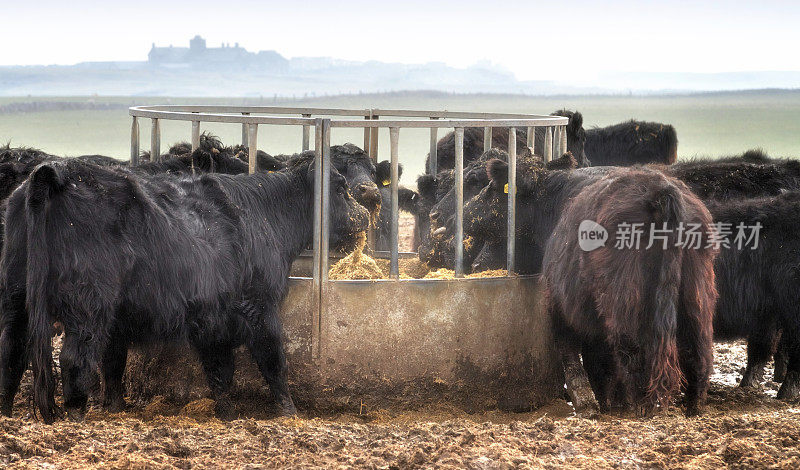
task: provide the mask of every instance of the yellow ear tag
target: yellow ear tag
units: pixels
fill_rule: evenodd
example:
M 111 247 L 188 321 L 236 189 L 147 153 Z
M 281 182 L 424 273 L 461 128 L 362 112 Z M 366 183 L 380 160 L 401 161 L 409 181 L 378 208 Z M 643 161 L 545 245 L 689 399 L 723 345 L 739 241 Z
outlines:
M 268 170 L 268 173 L 274 173 L 274 171 L 270 170 Z
M 509 186 L 507 182 L 504 187 L 504 193 L 508 194 L 509 190 Z
M 391 184 L 391 180 L 387 179 L 382 182 L 383 186 L 387 186 Z

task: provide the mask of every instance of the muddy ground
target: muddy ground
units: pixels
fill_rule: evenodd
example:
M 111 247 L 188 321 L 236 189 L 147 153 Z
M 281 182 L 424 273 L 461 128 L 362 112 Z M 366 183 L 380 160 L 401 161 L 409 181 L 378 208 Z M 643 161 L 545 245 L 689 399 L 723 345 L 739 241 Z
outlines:
M 158 399 L 146 404 L 137 404 L 125 413 L 107 414 L 93 407 L 83 423 L 61 421 L 48 427 L 31 416 L 27 378 L 13 418 L 0 418 L 0 466 L 7 468 L 190 468 L 205 467 L 250 468 L 273 467 L 339 467 L 404 468 L 436 466 L 458 468 L 560 467 L 581 468 L 692 468 L 765 467 L 800 468 L 800 406 L 783 403 L 762 392 L 746 392 L 733 387 L 744 366 L 745 352 L 742 343 L 718 344 L 715 358 L 717 365 L 707 411 L 702 417 L 686 419 L 676 406 L 648 419 L 603 416 L 597 419 L 574 418 L 569 404 L 560 399 L 532 413 L 508 413 L 492 410 L 469 413 L 450 403 L 427 402 L 386 409 L 362 408 L 312 415 L 301 412 L 298 418 L 249 419 L 221 422 L 212 417 L 213 401 L 203 398 L 176 410 Z M 765 390 L 773 395 L 777 386 L 768 380 Z

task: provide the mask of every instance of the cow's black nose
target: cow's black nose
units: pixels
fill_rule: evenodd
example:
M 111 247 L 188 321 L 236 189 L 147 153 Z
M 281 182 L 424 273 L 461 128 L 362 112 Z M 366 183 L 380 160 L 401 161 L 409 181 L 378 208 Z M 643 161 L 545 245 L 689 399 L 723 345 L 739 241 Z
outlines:
M 363 200 L 370 201 L 376 201 L 380 202 L 380 193 L 377 187 L 374 183 L 370 184 L 361 184 L 357 187 Z

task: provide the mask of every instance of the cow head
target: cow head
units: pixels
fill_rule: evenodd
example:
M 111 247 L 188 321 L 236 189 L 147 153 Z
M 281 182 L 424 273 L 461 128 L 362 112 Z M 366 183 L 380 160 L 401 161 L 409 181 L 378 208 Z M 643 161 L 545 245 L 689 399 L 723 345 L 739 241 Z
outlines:
M 330 216 L 329 235 L 329 243 L 332 249 L 344 252 L 352 251 L 356 244 L 359 236 L 368 228 L 370 220 L 370 213 L 351 196 L 347 180 L 332 166 L 330 173 L 329 211 Z M 310 166 L 310 181 L 314 181 L 313 165 Z
M 367 153 L 355 145 L 349 143 L 331 147 L 331 155 L 333 164 L 339 172 L 346 180 L 356 201 L 368 210 L 373 216 L 377 216 L 381 203 L 381 197 L 376 182 L 376 168 L 372 160 Z
M 509 167 L 507 162 L 499 159 L 493 159 L 487 163 L 486 170 L 489 182 L 480 192 L 466 203 L 464 209 L 464 235 L 491 242 L 506 238 L 507 232 L 508 184 Z M 524 209 L 524 197 L 531 195 L 537 195 L 541 190 L 546 172 L 556 170 L 568 170 L 577 168 L 578 164 L 570 153 L 566 153 L 561 158 L 545 163 L 540 157 L 535 157 L 518 162 L 517 173 L 518 196 L 517 201 L 518 212 Z
M 580 167 L 585 167 L 590 166 L 590 162 L 585 153 L 586 132 L 583 126 L 583 121 L 582 114 L 577 111 L 572 111 L 563 109 L 551 113 L 552 116 L 556 116 L 567 117 L 569 121 L 567 127 L 567 151 L 572 154 Z
M 420 251 L 432 267 L 451 267 L 455 251 L 452 233 L 448 228 L 454 226 L 456 207 L 454 177 L 452 171 L 442 177 L 443 184 L 438 186 L 437 200 L 430 210 L 430 236 Z M 481 189 L 487 185 L 489 181 L 486 169 L 487 162 L 493 159 L 507 160 L 509 155 L 503 150 L 494 147 L 464 168 L 463 201 L 467 201 L 479 193 Z M 469 261 L 472 255 L 477 253 L 479 246 L 473 246 L 474 240 L 465 238 L 465 260 Z M 527 152 L 524 156 L 531 156 Z

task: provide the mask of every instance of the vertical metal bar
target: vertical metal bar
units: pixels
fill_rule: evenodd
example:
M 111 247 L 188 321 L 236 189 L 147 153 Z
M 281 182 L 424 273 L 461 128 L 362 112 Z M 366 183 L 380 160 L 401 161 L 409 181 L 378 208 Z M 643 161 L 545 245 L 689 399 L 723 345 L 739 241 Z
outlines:
M 484 127 L 483 148 L 484 153 L 492 148 L 493 139 L 492 136 L 492 127 Z
M 455 128 L 455 171 L 456 208 L 455 231 L 454 239 L 455 247 L 455 265 L 454 269 L 456 278 L 463 277 L 463 154 L 464 128 Z
M 248 125 L 248 158 L 249 162 L 248 170 L 249 174 L 254 174 L 257 170 L 257 138 L 258 124 L 253 123 Z
M 377 163 L 378 155 L 379 127 L 375 127 L 371 128 L 370 143 L 369 154 L 373 161 L 373 162 Z M 371 119 L 376 120 L 380 117 L 374 114 Z
M 534 154 L 533 150 L 535 145 L 535 128 L 533 127 L 527 127 L 526 132 L 526 144 L 532 151 Z
M 509 138 L 508 151 L 509 161 L 507 211 L 507 270 L 509 275 L 513 274 L 515 270 L 514 259 L 515 261 L 515 237 L 516 231 L 515 227 L 516 215 L 516 159 L 517 155 L 516 148 L 516 128 L 509 128 Z
M 378 136 L 379 128 L 375 127 L 370 129 L 369 146 L 365 151 L 367 152 L 374 164 L 377 164 L 378 146 Z M 374 253 L 376 249 L 377 240 L 380 236 L 380 232 L 376 230 L 372 223 L 367 231 L 367 248 Z M 377 120 L 378 116 L 373 114 L 372 110 L 370 110 L 370 119 Z
M 193 152 L 199 147 L 200 135 L 200 121 L 192 121 L 191 147 Z
M 158 118 L 152 118 L 151 137 L 151 161 L 160 161 L 160 139 L 161 135 L 160 128 L 160 122 Z
M 371 131 L 369 127 L 364 127 L 364 143 L 363 150 L 369 154 L 370 143 L 370 139 Z M 367 115 L 364 118 L 365 120 L 369 120 L 371 116 Z
M 438 128 L 432 127 L 430 130 L 430 142 L 429 161 L 429 165 L 428 172 L 432 175 L 436 175 L 438 171 Z M 431 117 L 431 120 L 437 120 L 437 117 Z
M 560 144 L 559 157 L 568 151 L 567 132 L 567 126 L 560 126 Z
M 242 123 L 241 138 L 241 145 L 244 147 L 248 147 L 248 126 L 246 123 Z M 250 115 L 250 113 L 243 113 L 241 114 L 245 116 Z
M 309 150 L 310 142 L 310 125 L 303 125 L 302 130 L 302 152 Z M 306 118 L 310 118 L 312 116 L 309 114 L 303 114 L 302 116 Z
M 315 126 L 314 193 L 314 214 L 312 272 L 312 335 L 316 339 L 312 341 L 312 357 L 320 358 L 320 346 L 321 324 L 320 320 L 322 299 L 321 294 L 321 242 L 322 232 L 321 225 L 322 219 L 322 170 L 322 119 L 315 119 Z
M 322 187 L 321 196 L 322 206 L 321 229 L 320 257 L 321 281 L 324 294 L 328 281 L 329 243 L 330 203 L 329 204 L 330 184 L 330 170 L 331 166 L 330 153 L 330 136 L 331 130 L 330 123 L 330 119 L 324 119 L 322 125 Z
M 399 128 L 393 126 L 390 130 L 391 168 L 391 214 L 390 237 L 390 249 L 391 253 L 390 260 L 390 276 L 394 279 L 399 279 L 399 203 L 398 199 L 399 179 Z
M 553 148 L 554 146 L 553 155 L 554 159 L 556 159 L 562 154 L 561 143 L 561 126 L 554 126 L 554 131 Z
M 553 126 L 549 126 L 545 128 L 545 137 L 544 150 L 543 148 L 544 153 L 544 157 L 547 162 L 551 161 L 553 156 Z
M 139 145 L 140 147 L 139 127 L 138 118 L 135 116 L 132 117 L 131 136 L 130 159 L 130 166 L 137 166 L 139 163 L 140 152 Z

